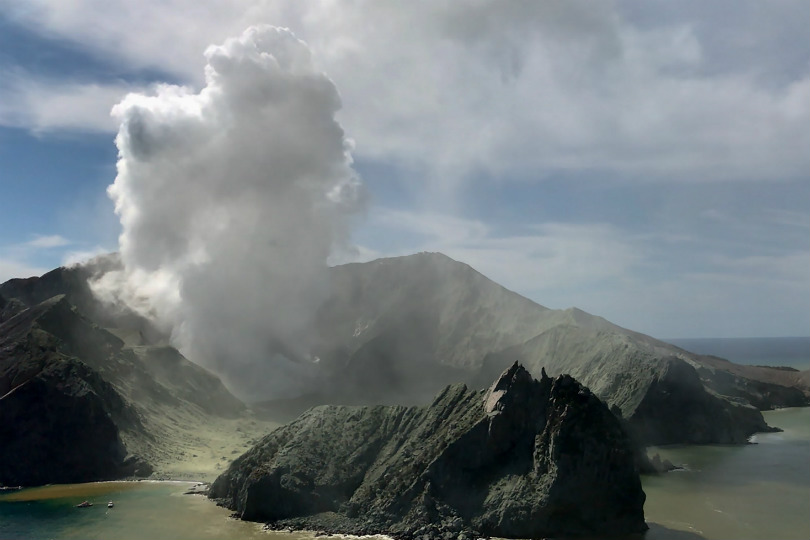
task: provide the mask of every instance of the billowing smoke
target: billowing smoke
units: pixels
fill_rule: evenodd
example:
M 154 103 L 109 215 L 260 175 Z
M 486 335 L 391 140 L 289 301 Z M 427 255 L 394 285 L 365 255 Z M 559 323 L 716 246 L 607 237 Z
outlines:
M 189 357 L 223 375 L 230 387 L 246 398 L 289 395 L 305 390 L 316 359 L 309 358 L 310 330 L 316 310 L 328 294 L 327 257 L 348 238 L 348 217 L 360 209 L 363 189 L 351 165 L 350 145 L 334 116 L 341 104 L 337 90 L 327 76 L 314 70 L 308 46 L 286 29 L 256 25 L 239 36 L 206 50 L 205 86 L 198 94 L 185 87 L 165 85 L 156 89 L 156 95 L 130 94 L 112 110 L 119 122 L 117 178 L 108 190 L 122 225 L 120 244 L 123 271 L 107 275 L 94 285 L 100 296 L 113 296 L 150 317 L 171 332 L 173 340 Z

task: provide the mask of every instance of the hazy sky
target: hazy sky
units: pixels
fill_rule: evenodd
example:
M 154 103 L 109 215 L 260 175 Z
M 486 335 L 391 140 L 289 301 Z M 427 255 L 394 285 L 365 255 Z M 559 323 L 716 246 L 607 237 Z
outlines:
M 116 135 L 121 117 L 109 113 L 130 92 L 156 97 L 170 87 L 195 96 L 206 87 L 206 49 L 261 23 L 287 28 L 308 46 L 315 73 L 323 72 L 334 85 L 342 106 L 335 116 L 350 143 L 353 166 L 369 193 L 365 212 L 351 216 L 351 241 L 356 247 L 333 256 L 332 263 L 436 250 L 469 264 L 497 282 L 553 309 L 575 306 L 629 328 L 663 338 L 807 335 L 810 331 L 810 12 L 808 1 L 656 1 L 634 2 L 385 1 L 139 0 L 0 0 L 0 280 L 33 275 L 98 252 L 117 250 L 122 229 L 105 189 L 116 179 Z M 277 129 L 305 138 L 293 117 L 282 118 Z

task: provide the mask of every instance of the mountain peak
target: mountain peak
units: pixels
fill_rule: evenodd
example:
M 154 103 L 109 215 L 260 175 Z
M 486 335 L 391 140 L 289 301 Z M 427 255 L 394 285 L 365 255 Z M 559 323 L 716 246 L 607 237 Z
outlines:
M 487 414 L 492 414 L 497 413 L 505 409 L 507 404 L 514 401 L 514 395 L 528 393 L 527 388 L 531 386 L 534 380 L 529 372 L 516 360 L 513 365 L 505 370 L 494 382 L 490 387 L 484 400 L 484 409 Z

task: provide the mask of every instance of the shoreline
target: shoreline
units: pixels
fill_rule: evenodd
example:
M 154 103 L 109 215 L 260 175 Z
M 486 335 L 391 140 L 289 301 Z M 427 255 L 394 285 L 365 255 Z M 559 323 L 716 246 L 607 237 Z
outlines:
M 207 493 L 210 483 L 200 481 L 149 479 L 120 479 L 68 484 L 49 484 L 41 486 L 20 487 L 0 493 L 0 502 L 26 502 L 42 500 L 52 500 L 71 497 L 88 497 L 104 495 L 118 490 L 114 488 L 130 489 L 143 484 L 166 485 L 175 485 L 180 486 L 187 484 L 191 489 L 183 494 L 198 494 L 190 490 L 200 486 L 205 486 L 205 491 L 200 490 L 199 494 Z

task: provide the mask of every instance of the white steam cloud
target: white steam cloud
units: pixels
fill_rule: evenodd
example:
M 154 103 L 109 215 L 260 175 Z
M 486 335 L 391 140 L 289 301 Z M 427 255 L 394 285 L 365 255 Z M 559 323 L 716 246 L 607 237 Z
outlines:
M 124 270 L 104 276 L 94 287 L 101 297 L 120 299 L 171 331 L 173 340 L 189 357 L 221 374 L 234 391 L 247 398 L 288 395 L 305 390 L 306 374 L 315 372 L 308 356 L 314 314 L 328 292 L 327 257 L 348 239 L 348 218 L 362 206 L 362 186 L 352 166 L 349 143 L 335 117 L 341 103 L 336 87 L 325 74 L 315 71 L 308 46 L 286 29 L 254 25 L 239 36 L 206 50 L 205 86 L 198 94 L 184 87 L 166 85 L 156 88 L 155 95 L 130 94 L 113 108 L 113 116 L 121 122 L 116 141 L 119 150 L 118 175 L 108 190 L 123 228 L 119 246 Z

